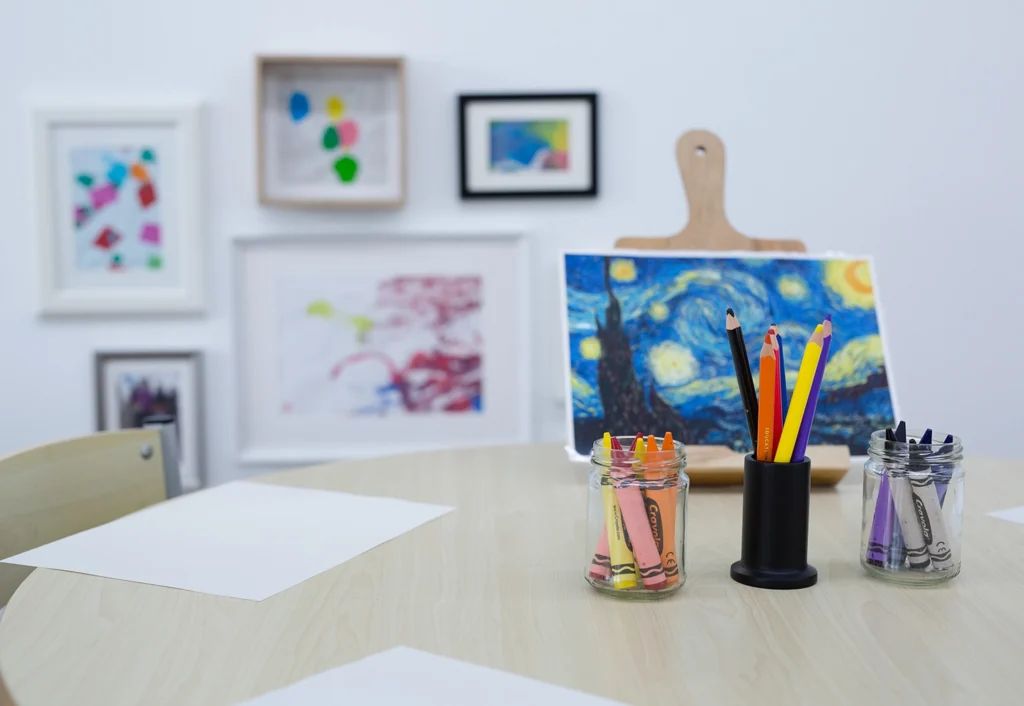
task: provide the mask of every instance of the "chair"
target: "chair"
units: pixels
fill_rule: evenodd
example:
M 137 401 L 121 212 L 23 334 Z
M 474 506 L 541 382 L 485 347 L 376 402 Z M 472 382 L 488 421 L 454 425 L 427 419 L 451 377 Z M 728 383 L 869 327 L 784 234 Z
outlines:
M 36 447 L 0 459 L 0 558 L 6 558 L 76 533 L 111 521 L 181 493 L 175 430 L 173 426 L 106 432 Z M 0 607 L 5 605 L 33 568 L 0 564 Z

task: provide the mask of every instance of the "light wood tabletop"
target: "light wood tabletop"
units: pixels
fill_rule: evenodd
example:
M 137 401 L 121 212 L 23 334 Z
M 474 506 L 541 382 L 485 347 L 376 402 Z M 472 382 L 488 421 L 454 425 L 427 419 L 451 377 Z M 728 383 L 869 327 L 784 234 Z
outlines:
M 855 468 L 837 488 L 812 491 L 810 561 L 819 569 L 819 584 L 806 590 L 773 592 L 745 587 L 729 579 L 729 565 L 740 556 L 740 489 L 696 489 L 690 494 L 685 587 L 674 596 L 659 602 L 627 602 L 599 594 L 584 581 L 584 533 L 587 466 L 570 464 L 557 444 L 443 452 L 334 464 L 264 476 L 262 482 L 382 495 L 456 506 L 458 510 L 260 603 L 50 570 L 35 570 L 15 594 L 0 622 L 0 670 L 19 706 L 146 706 L 233 703 L 396 645 L 405 645 L 635 704 L 1015 704 L 1024 690 L 1024 526 L 985 516 L 988 511 L 1024 504 L 1024 463 L 967 459 L 963 574 L 941 587 L 913 589 L 870 579 L 858 564 L 862 473 Z

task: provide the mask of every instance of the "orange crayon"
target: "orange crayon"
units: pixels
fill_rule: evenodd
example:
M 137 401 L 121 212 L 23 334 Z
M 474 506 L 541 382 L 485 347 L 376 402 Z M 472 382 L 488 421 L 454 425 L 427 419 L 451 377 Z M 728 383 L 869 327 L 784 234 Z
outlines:
M 617 440 L 612 438 L 612 462 L 611 473 L 614 484 L 616 496 L 631 548 L 643 586 L 650 590 L 659 590 L 667 586 L 667 579 L 662 565 L 661 558 L 648 521 L 644 498 L 635 475 L 625 461 L 627 457 Z M 636 450 L 640 449 L 639 442 Z
M 677 478 L 664 478 L 663 488 L 645 490 L 645 503 L 648 521 L 657 548 L 659 552 L 667 583 L 671 585 L 679 582 L 679 567 L 674 545 L 675 537 L 676 508 L 678 495 Z M 660 459 L 666 462 L 671 458 L 674 450 L 674 441 L 671 433 L 666 431 L 661 450 L 653 459 Z M 657 444 L 653 436 L 647 438 L 647 458 L 652 465 L 656 465 L 651 456 L 658 452 Z M 659 476 L 665 472 L 655 467 L 648 476 L 649 484 L 658 484 Z

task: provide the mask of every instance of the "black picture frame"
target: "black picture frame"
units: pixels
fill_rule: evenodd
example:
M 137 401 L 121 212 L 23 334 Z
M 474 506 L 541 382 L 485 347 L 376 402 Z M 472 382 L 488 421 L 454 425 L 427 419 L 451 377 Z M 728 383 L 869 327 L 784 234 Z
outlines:
M 599 127 L 598 116 L 598 97 L 596 92 L 571 92 L 567 93 L 463 94 L 458 96 L 459 160 L 460 196 L 465 200 L 517 198 L 561 198 L 596 197 L 598 193 L 598 177 L 599 173 L 598 144 Z M 592 125 L 589 148 L 591 153 L 589 187 L 585 189 L 555 190 L 518 190 L 496 191 L 498 190 L 474 191 L 470 188 L 468 172 L 469 148 L 467 138 L 467 111 L 472 104 L 482 102 L 529 102 L 566 101 L 568 100 L 584 101 L 589 108 Z

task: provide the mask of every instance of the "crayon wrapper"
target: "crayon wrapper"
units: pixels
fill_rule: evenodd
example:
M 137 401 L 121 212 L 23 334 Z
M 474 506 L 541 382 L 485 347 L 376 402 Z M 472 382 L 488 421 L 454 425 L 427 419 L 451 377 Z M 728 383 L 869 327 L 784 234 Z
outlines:
M 644 499 L 648 519 L 654 539 L 660 554 L 662 564 L 668 584 L 672 585 L 679 581 L 679 570 L 675 544 L 676 509 L 678 497 L 678 487 L 667 487 L 662 489 L 649 489 L 644 492 Z
M 614 586 L 621 589 L 636 587 L 636 570 L 634 558 L 626 543 L 624 531 L 624 525 L 619 507 L 615 495 L 615 490 L 610 486 L 602 486 L 602 493 L 605 509 L 605 519 L 609 548 L 611 578 Z

